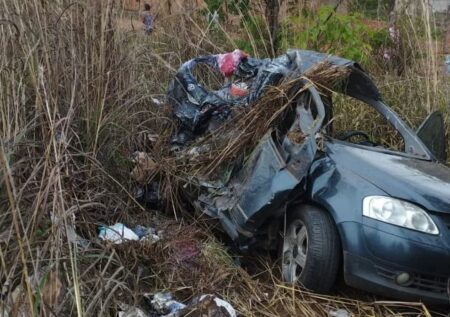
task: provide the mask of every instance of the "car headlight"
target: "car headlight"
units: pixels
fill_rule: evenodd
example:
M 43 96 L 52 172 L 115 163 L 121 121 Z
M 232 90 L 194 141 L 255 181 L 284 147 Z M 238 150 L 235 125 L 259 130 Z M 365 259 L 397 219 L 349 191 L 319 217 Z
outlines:
M 364 198 L 363 203 L 363 215 L 377 220 L 403 227 L 418 231 L 436 235 L 439 234 L 439 230 L 429 215 L 424 210 L 417 206 L 406 201 L 384 196 L 369 196 Z

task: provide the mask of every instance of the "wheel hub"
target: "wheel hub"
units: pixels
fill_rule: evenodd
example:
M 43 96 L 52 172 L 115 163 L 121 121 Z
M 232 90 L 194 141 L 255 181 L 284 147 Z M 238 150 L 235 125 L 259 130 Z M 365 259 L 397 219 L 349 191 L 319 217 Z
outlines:
M 284 280 L 290 283 L 296 283 L 300 277 L 301 273 L 305 266 L 307 257 L 308 239 L 306 228 L 301 220 L 297 220 L 289 226 L 284 238 L 283 245 L 283 251 L 282 268 Z

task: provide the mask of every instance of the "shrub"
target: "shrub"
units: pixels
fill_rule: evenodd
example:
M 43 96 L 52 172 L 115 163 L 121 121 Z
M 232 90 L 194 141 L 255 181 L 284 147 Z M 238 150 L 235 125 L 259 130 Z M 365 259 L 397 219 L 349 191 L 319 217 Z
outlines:
M 241 14 L 245 17 L 248 16 L 250 5 L 250 0 L 231 0 L 233 1 L 228 1 L 225 3 L 227 6 L 227 11 L 234 14 Z M 224 0 L 206 0 L 205 2 L 207 6 L 208 11 L 212 12 L 217 11 L 218 11 L 220 17 L 223 18 L 225 13 L 223 9 L 224 7 Z
M 245 30 L 244 37 L 237 40 L 236 42 L 239 48 L 255 56 L 262 55 L 266 56 L 269 55 L 268 45 L 270 36 L 269 37 L 268 28 L 265 20 L 262 16 L 250 15 L 241 21 L 241 27 Z
M 285 23 L 281 41 L 284 48 L 293 47 L 305 48 L 335 54 L 367 64 L 370 60 L 372 52 L 384 43 L 389 40 L 386 31 L 371 30 L 364 22 L 360 16 L 355 14 L 344 15 L 334 12 L 334 8 L 327 6 L 323 6 L 319 10 L 316 16 L 309 15 L 305 16 L 289 18 Z

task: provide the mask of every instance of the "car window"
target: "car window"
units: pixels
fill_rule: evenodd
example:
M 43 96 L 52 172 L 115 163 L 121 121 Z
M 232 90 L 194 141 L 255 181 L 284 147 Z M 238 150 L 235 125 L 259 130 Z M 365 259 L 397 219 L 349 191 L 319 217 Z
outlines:
M 349 138 L 345 141 L 362 145 L 375 146 L 381 147 L 392 150 L 405 152 L 405 143 L 401 134 L 379 113 L 371 106 L 359 100 L 342 94 L 334 93 L 332 98 L 333 102 L 333 118 L 330 124 L 331 126 L 330 132 L 332 137 L 337 139 L 341 139 Z M 363 134 L 355 133 L 360 131 L 366 133 L 369 137 L 368 141 Z

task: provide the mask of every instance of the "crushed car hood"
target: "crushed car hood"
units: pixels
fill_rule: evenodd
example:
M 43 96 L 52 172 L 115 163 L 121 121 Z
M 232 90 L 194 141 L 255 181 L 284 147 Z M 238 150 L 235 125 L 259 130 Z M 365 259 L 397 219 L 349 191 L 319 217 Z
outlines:
M 327 151 L 329 156 L 337 165 L 353 172 L 379 188 L 391 196 L 406 200 L 422 206 L 431 211 L 447 213 L 450 213 L 450 169 L 443 164 L 427 160 L 423 160 L 389 151 L 373 148 L 368 148 L 336 141 L 332 141 L 327 144 Z

